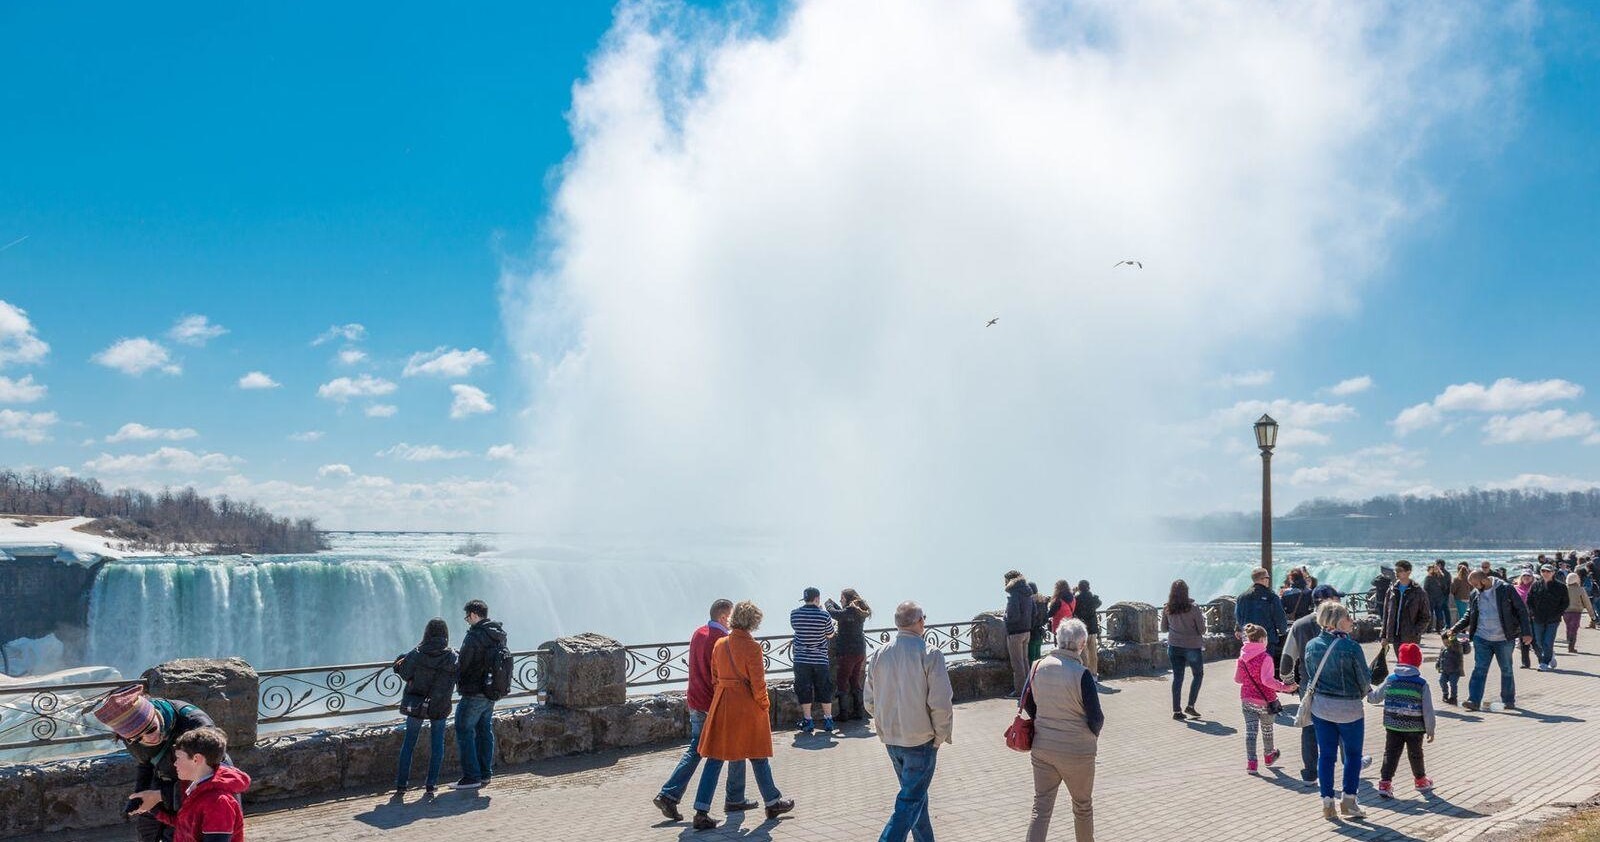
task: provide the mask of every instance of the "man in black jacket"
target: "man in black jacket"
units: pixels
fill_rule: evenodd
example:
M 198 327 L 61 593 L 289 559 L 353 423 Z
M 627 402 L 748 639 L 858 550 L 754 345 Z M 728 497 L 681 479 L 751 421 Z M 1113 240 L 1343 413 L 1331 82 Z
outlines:
M 1383 619 L 1381 639 L 1395 648 L 1404 643 L 1420 644 L 1422 636 L 1426 629 L 1431 613 L 1427 593 L 1412 578 L 1413 565 L 1408 560 L 1399 560 L 1394 566 L 1396 580 L 1388 589 L 1381 615 Z
M 1083 664 L 1090 673 L 1095 675 L 1098 682 L 1098 649 L 1100 636 L 1102 632 L 1098 612 L 1102 604 L 1102 599 L 1091 591 L 1089 580 L 1080 580 L 1074 592 L 1074 618 L 1084 623 L 1089 635 L 1083 649 Z
M 507 637 L 500 623 L 489 619 L 487 606 L 483 600 L 471 600 L 463 608 L 469 627 L 460 651 L 458 689 L 460 699 L 457 706 L 455 725 L 457 744 L 463 769 L 463 777 L 451 787 L 460 790 L 475 789 L 487 785 L 493 774 L 495 743 L 493 729 L 493 712 L 495 700 L 489 697 L 489 686 L 497 654 L 507 646 Z
M 1033 621 L 1032 597 L 1035 590 L 1020 572 L 1012 570 L 1005 573 L 1004 584 L 1007 601 L 1005 611 L 1005 622 L 1008 659 L 1013 673 L 1014 690 L 1009 698 L 1019 698 L 1030 666 L 1027 656 Z
M 175 764 L 174 742 L 183 734 L 201 727 L 215 727 L 215 723 L 202 709 L 182 701 L 148 697 L 142 683 L 121 688 L 111 694 L 93 710 L 94 716 L 115 732 L 137 765 L 133 798 L 139 799 L 144 811 L 134 816 L 136 838 L 142 842 L 172 842 L 175 828 L 161 823 L 149 812 L 157 803 L 177 812 L 188 788 L 180 784 Z M 232 760 L 224 753 L 223 762 L 231 766 Z
M 1533 584 L 1528 594 L 1527 603 L 1533 626 L 1534 645 L 1539 659 L 1539 670 L 1545 671 L 1555 668 L 1554 648 L 1557 631 L 1570 602 L 1569 592 L 1564 580 L 1556 578 L 1556 569 L 1553 564 L 1545 563 L 1540 567 L 1540 579 Z
M 1512 655 L 1513 643 L 1520 637 L 1524 643 L 1532 643 L 1531 623 L 1527 607 L 1511 585 L 1479 571 L 1469 573 L 1469 581 L 1476 589 L 1470 601 L 1468 613 L 1451 628 L 1451 634 L 1467 631 L 1473 640 L 1475 664 L 1469 683 L 1469 698 L 1462 706 L 1468 710 L 1478 710 L 1483 697 L 1490 661 L 1497 662 L 1501 673 L 1500 697 L 1507 709 L 1515 709 L 1515 683 Z

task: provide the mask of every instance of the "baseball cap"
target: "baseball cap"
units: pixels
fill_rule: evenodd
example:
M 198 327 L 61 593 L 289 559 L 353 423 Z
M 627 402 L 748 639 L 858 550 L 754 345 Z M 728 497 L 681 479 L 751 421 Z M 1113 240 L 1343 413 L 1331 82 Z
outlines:
M 814 587 L 806 587 L 803 592 L 802 602 L 809 602 L 820 597 L 821 593 L 820 590 Z
M 1555 572 L 1555 566 L 1549 563 L 1541 565 L 1540 570 L 1544 571 Z
M 1312 594 L 1314 602 L 1319 602 L 1328 599 L 1338 599 L 1342 596 L 1332 585 L 1319 585 L 1313 589 Z

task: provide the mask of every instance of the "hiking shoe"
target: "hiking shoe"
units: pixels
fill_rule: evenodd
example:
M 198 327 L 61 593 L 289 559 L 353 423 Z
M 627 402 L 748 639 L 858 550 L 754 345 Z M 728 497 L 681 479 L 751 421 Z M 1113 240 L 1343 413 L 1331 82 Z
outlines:
M 665 795 L 657 795 L 651 803 L 658 808 L 664 817 L 672 821 L 681 821 L 683 817 L 677 806 L 678 802 Z
M 751 800 L 740 802 L 724 801 L 724 813 L 742 812 L 754 810 L 761 806 L 760 802 Z
M 1202 719 L 1201 714 L 1191 705 L 1184 708 L 1184 713 L 1189 717 L 1193 719 Z
M 1186 716 L 1180 711 L 1173 711 L 1172 718 L 1177 721 L 1186 721 Z
M 1480 704 L 1469 699 L 1461 705 L 1466 711 L 1478 711 L 1480 708 Z
M 824 717 L 822 731 L 829 733 L 833 733 L 837 730 L 834 717 Z
M 1393 788 L 1392 781 L 1387 780 L 1383 780 L 1379 782 L 1377 789 L 1380 797 L 1387 799 L 1393 799 Z
M 814 732 L 814 721 L 808 717 L 802 719 L 798 724 L 798 728 L 803 734 L 810 735 Z
M 1422 792 L 1427 792 L 1431 791 L 1434 785 L 1431 779 L 1425 776 L 1414 779 L 1414 785 L 1417 791 Z
M 1335 798 L 1322 798 L 1322 812 L 1325 819 L 1333 820 L 1337 818 L 1337 810 Z
M 1545 671 L 1549 671 L 1551 668 L 1549 664 L 1541 663 L 1537 666 L 1537 670 L 1542 672 Z
M 795 807 L 795 803 L 793 799 L 781 799 L 771 804 L 767 805 L 765 811 L 767 819 L 774 820 L 782 815 L 793 811 Z
M 475 790 L 483 787 L 483 782 L 478 779 L 468 777 L 464 777 L 449 787 L 454 790 Z
M 1340 804 L 1340 811 L 1343 816 L 1355 819 L 1364 819 L 1368 816 L 1361 808 L 1355 795 L 1344 795 Z
M 708 813 L 701 811 L 695 813 L 692 824 L 695 831 L 714 829 L 718 826 L 718 822 L 710 817 Z
M 1281 755 L 1281 751 L 1274 749 L 1266 754 L 1264 758 L 1264 765 L 1271 766 L 1277 762 Z
M 1256 760 L 1252 759 L 1247 761 L 1247 774 L 1254 775 L 1258 775 L 1258 765 Z

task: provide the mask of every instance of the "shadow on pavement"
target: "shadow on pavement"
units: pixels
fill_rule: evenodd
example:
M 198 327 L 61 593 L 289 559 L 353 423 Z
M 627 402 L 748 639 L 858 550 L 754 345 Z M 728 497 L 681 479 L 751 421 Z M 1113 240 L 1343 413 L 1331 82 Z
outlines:
M 1215 736 L 1227 736 L 1237 734 L 1238 729 L 1225 725 L 1220 722 L 1203 720 L 1188 720 L 1184 723 L 1186 727 L 1195 732 Z
M 752 813 L 752 820 L 757 822 L 748 827 L 744 826 L 744 813 L 732 815 L 712 832 L 694 831 L 692 826 L 680 833 L 679 840 L 728 839 L 744 839 L 759 842 L 768 842 L 773 839 L 772 831 L 780 825 L 781 819 L 765 819 Z
M 1405 815 L 1431 814 L 1460 819 L 1482 818 L 1486 814 L 1458 805 L 1435 793 L 1427 794 L 1410 794 L 1410 797 L 1399 797 L 1392 799 L 1377 799 L 1364 807 L 1370 812 L 1374 810 Z
M 352 816 L 356 821 L 381 830 L 396 829 L 424 819 L 456 816 L 487 809 L 490 804 L 490 797 L 476 793 L 449 793 L 441 796 L 429 797 L 408 804 L 397 796 L 375 806 L 371 810 Z

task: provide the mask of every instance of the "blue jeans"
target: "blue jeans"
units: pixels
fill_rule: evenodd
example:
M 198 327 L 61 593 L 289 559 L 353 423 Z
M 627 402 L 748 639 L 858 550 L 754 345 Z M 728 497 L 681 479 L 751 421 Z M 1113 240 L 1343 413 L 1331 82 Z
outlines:
M 1488 671 L 1491 660 L 1497 662 L 1501 675 L 1500 697 L 1502 701 L 1509 705 L 1515 702 L 1515 680 L 1512 658 L 1514 642 L 1510 640 L 1490 641 L 1478 636 L 1474 636 L 1473 643 L 1475 663 L 1473 671 L 1469 679 L 1469 702 L 1476 705 L 1481 703 L 1485 689 Z
M 1186 666 L 1193 671 L 1193 679 L 1188 696 L 1188 704 L 1191 708 L 1197 699 L 1203 679 L 1203 651 L 1198 648 L 1183 648 L 1168 646 L 1169 660 L 1172 671 L 1172 708 L 1174 712 L 1179 712 L 1184 680 L 1184 670 Z
M 1459 674 L 1452 674 L 1448 675 L 1440 674 L 1439 681 L 1443 698 L 1452 699 L 1457 698 L 1459 691 Z
M 404 739 L 399 757 L 396 784 L 397 790 L 407 787 L 415 748 L 424 722 L 430 723 L 430 750 L 428 772 L 425 785 L 429 789 L 436 788 L 444 756 L 445 718 L 425 720 L 419 717 L 407 717 Z
M 690 729 L 688 745 L 677 766 L 659 794 L 676 802 L 681 800 L 692 778 L 702 759 L 697 749 L 699 739 L 707 713 L 703 711 L 689 710 Z M 726 795 L 727 802 L 742 803 L 745 799 L 746 768 L 744 761 L 734 761 L 729 768 Z M 697 809 L 709 811 L 710 807 L 708 803 L 703 806 L 697 805 Z
M 1458 621 L 1468 615 L 1470 606 L 1468 601 L 1462 600 L 1454 600 L 1456 611 L 1456 616 Z
M 1555 661 L 1554 647 L 1560 622 L 1544 623 L 1534 622 L 1533 627 L 1534 644 L 1540 665 L 1553 666 Z
M 695 807 L 697 811 L 708 812 L 716 789 L 721 770 L 725 762 L 721 760 L 706 758 L 705 765 L 696 794 Z M 763 804 L 768 806 L 780 800 L 782 796 L 774 781 L 769 758 L 753 758 L 748 761 L 763 799 Z M 736 765 L 742 766 L 744 761 L 734 761 Z M 730 769 L 730 777 L 734 774 Z
M 1352 796 L 1358 793 L 1364 735 L 1364 721 L 1360 719 L 1347 723 L 1334 723 L 1312 715 L 1319 752 L 1318 763 L 1318 780 L 1321 796 L 1326 799 L 1336 797 L 1333 780 L 1336 762 L 1339 758 L 1339 751 L 1343 749 L 1343 793 Z
M 918 746 L 908 747 L 890 745 L 886 747 L 900 785 L 893 812 L 879 838 L 879 842 L 903 842 L 909 833 L 916 842 L 933 842 L 934 836 L 928 806 L 928 793 L 935 770 L 938 752 L 933 741 Z
M 493 773 L 495 741 L 492 725 L 494 702 L 482 696 L 462 696 L 458 703 L 455 722 L 456 738 L 465 779 L 481 781 L 490 778 Z
M 1448 615 L 1447 603 L 1445 599 L 1441 599 L 1431 603 L 1431 609 L 1436 631 L 1442 632 L 1450 626 Z

